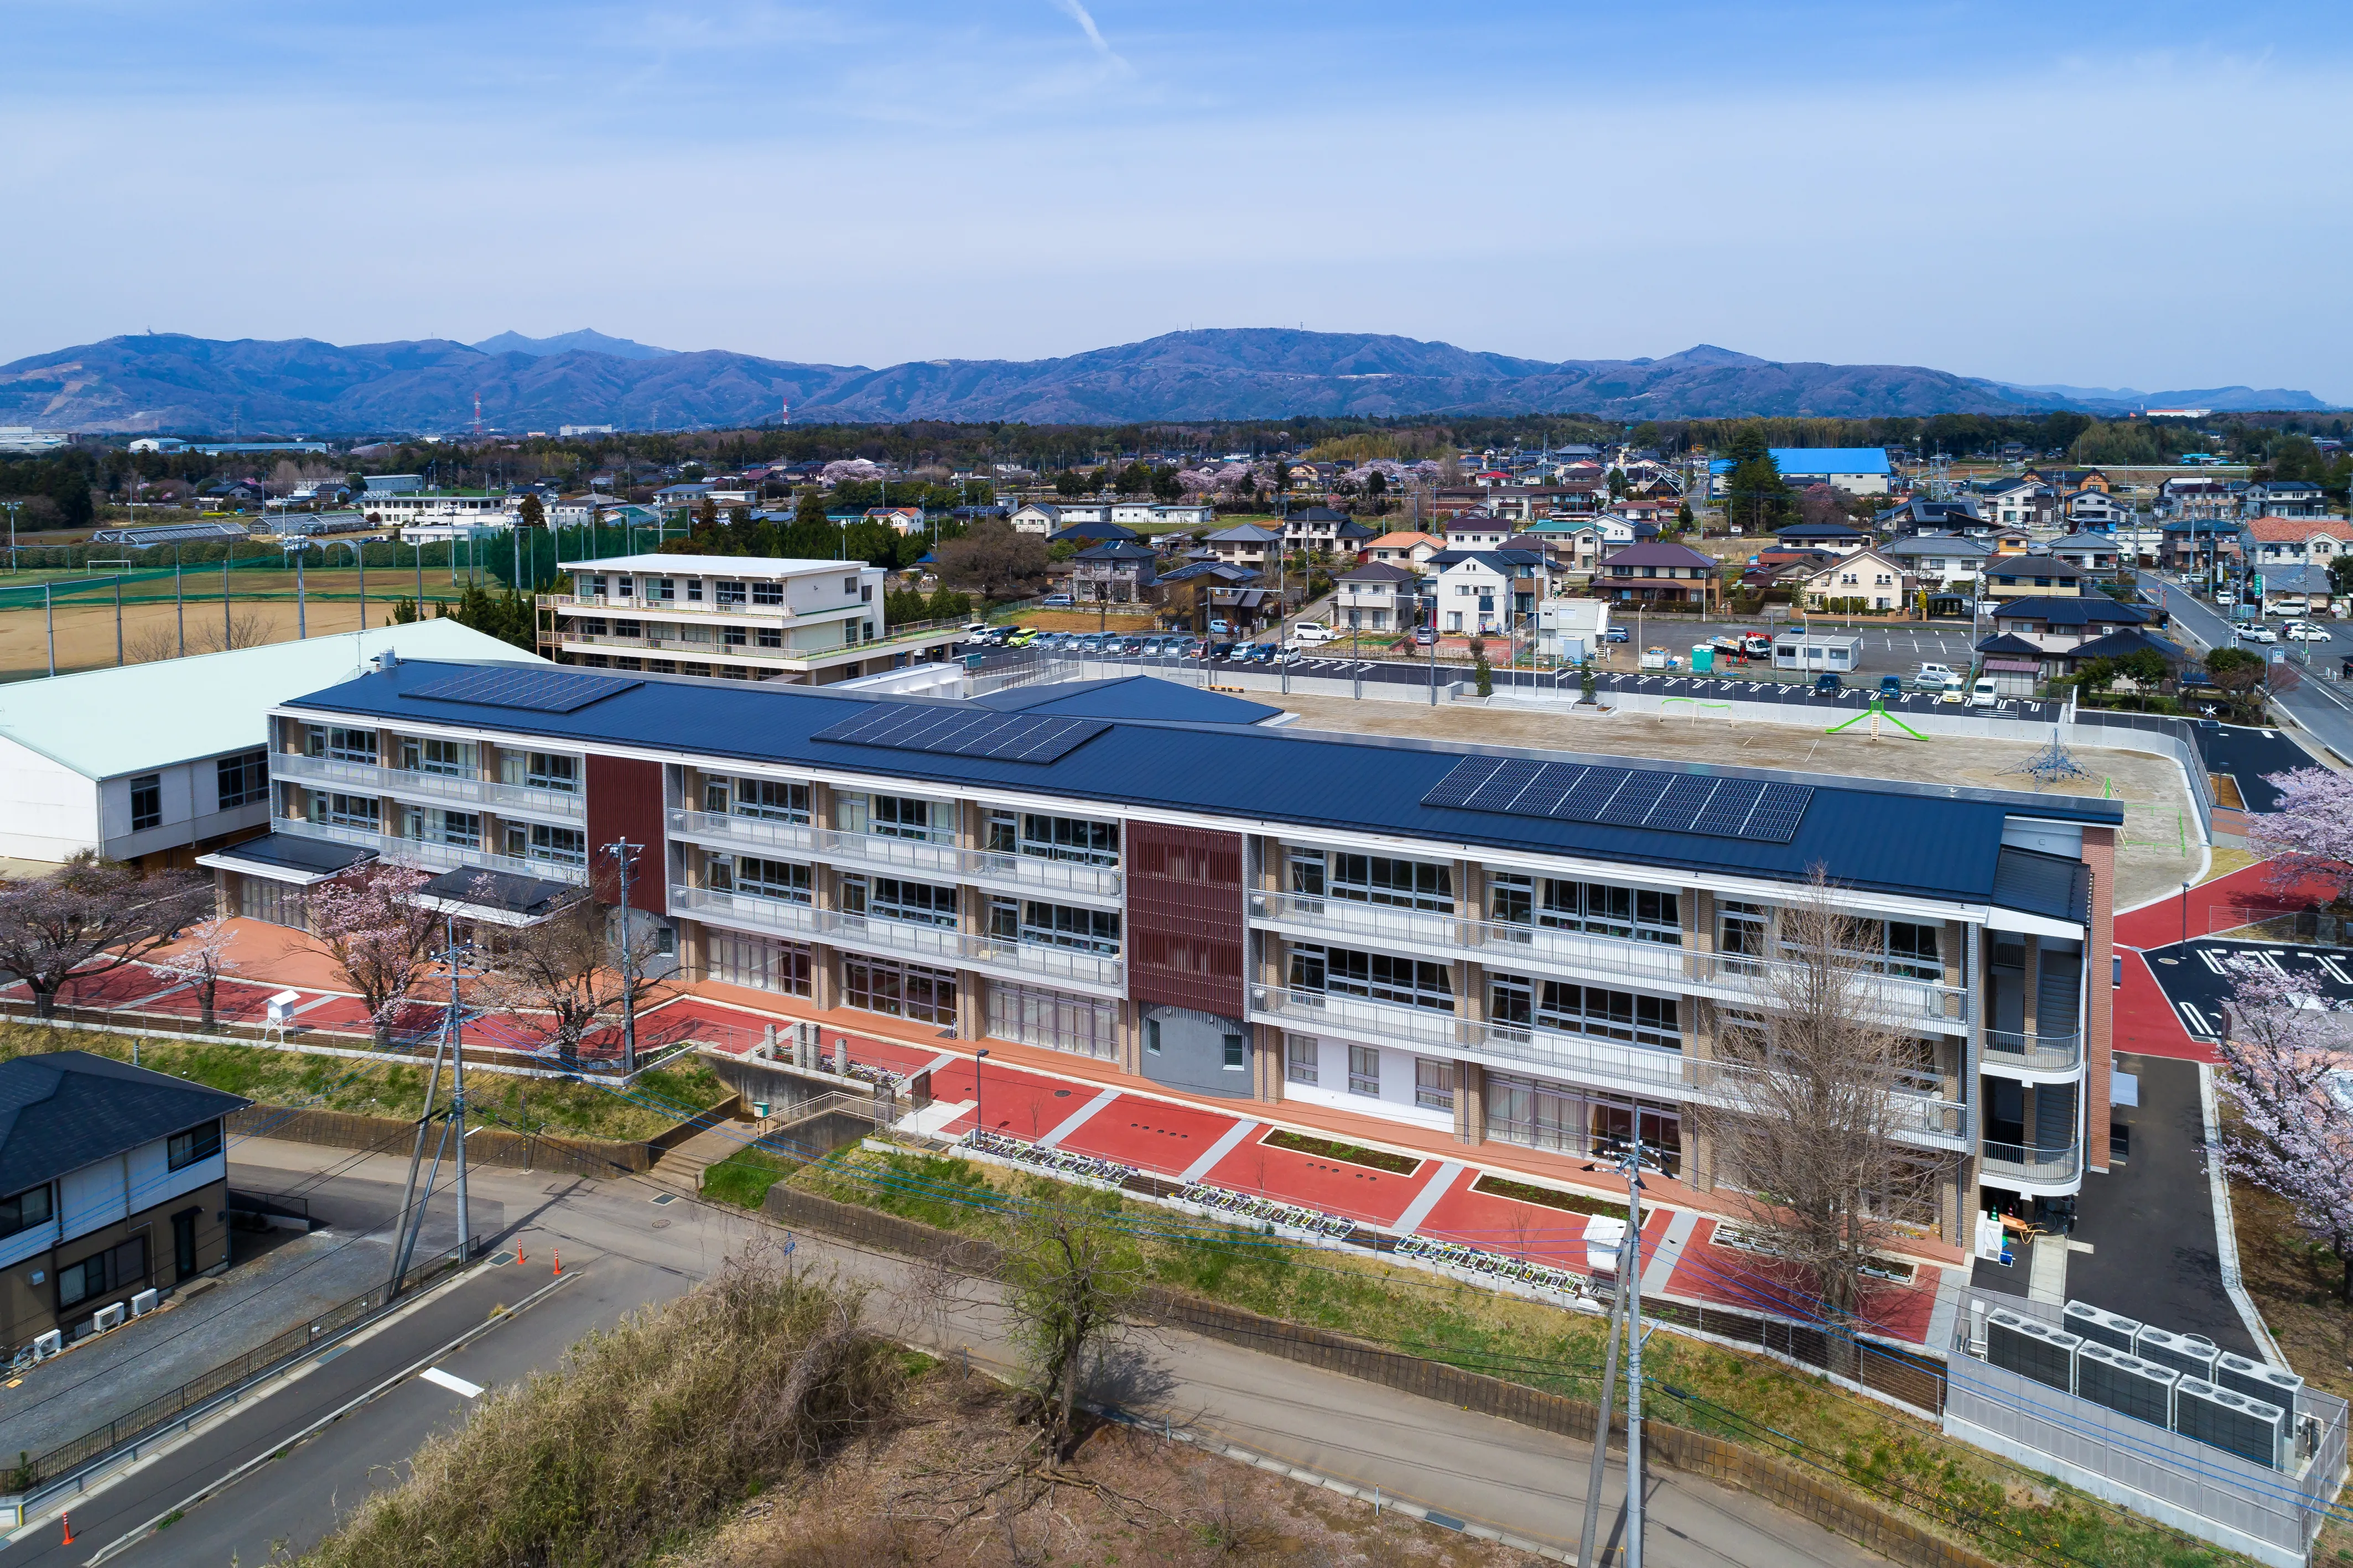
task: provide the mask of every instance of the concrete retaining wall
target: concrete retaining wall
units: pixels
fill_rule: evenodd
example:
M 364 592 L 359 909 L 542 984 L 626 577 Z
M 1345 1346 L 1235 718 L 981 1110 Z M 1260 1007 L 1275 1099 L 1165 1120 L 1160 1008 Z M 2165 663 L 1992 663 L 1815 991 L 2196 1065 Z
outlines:
M 662 1153 L 708 1127 L 736 1116 L 741 1100 L 733 1096 L 704 1113 L 644 1141 L 599 1140 L 543 1136 L 532 1138 L 499 1127 L 483 1126 L 466 1140 L 468 1157 L 473 1163 L 597 1177 L 649 1171 Z M 399 1153 L 413 1149 L 416 1121 L 319 1110 L 256 1105 L 229 1114 L 227 1126 L 232 1136 L 269 1138 L 319 1146 Z

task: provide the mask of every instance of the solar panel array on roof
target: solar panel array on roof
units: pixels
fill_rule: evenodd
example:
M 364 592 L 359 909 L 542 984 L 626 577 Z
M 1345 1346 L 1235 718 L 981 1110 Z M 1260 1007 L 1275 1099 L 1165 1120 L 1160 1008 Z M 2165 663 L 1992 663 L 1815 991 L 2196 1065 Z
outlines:
M 467 671 L 399 693 L 411 699 L 463 702 L 552 713 L 571 713 L 602 700 L 644 684 L 641 680 L 565 670 L 536 668 L 488 668 Z
M 917 704 L 878 703 L 862 712 L 812 733 L 813 740 L 925 752 L 1043 764 L 1052 763 L 1112 727 L 1103 721 L 1024 713 L 1004 713 Z
M 1475 757 L 1464 759 L 1421 798 L 1424 805 L 1788 844 L 1794 836 L 1813 794 L 1811 786 L 1600 765 L 1542 763 L 1527 759 Z

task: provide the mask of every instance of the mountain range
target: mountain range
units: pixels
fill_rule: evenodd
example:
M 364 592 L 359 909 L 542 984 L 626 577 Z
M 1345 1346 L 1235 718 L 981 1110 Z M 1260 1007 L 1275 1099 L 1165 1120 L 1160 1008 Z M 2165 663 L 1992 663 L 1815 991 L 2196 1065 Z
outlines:
M 675 352 L 586 330 L 538 340 L 510 331 L 472 344 L 437 339 L 341 346 L 309 339 L 217 341 L 170 333 L 120 336 L 0 365 L 0 423 L 89 433 L 166 432 L 189 435 L 457 433 L 482 424 L 509 431 L 597 423 L 626 428 L 735 427 L 774 422 L 999 421 L 1084 424 L 1331 416 L 1397 416 L 1577 412 L 1614 420 L 1776 416 L 1859 417 L 1957 413 L 2019 415 L 2055 409 L 2109 415 L 2180 405 L 2232 411 L 2327 408 L 2308 391 L 2234 387 L 2139 393 L 2126 389 L 2018 385 L 1916 366 L 1773 362 L 1705 344 L 1659 359 L 1543 362 L 1390 335 L 1322 333 L 1280 328 L 1187 331 L 1057 359 L 1028 361 L 930 360 L 874 369 L 776 360 L 725 351 Z

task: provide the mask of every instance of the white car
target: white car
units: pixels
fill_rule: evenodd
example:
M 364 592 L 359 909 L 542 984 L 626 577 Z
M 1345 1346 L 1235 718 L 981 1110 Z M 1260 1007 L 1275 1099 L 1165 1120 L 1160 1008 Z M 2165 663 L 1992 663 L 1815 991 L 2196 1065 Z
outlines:
M 2258 625 L 2242 627 L 2236 634 L 2239 642 L 2268 645 L 2279 642 L 2279 636 L 2267 626 Z
M 1921 691 L 1941 691 L 1954 677 L 1954 671 L 1944 664 L 1933 662 L 1922 662 L 1912 680 L 1913 690 Z
M 1304 646 L 1315 646 L 1338 640 L 1340 634 L 1329 626 L 1313 621 L 1301 623 L 1293 628 L 1293 633 L 1298 643 Z
M 1997 683 L 1989 679 L 1980 679 L 1971 688 L 1968 701 L 1972 708 L 1990 708 L 1996 706 L 2000 696 Z
M 2329 641 L 2333 634 L 2328 629 L 2309 621 L 2293 621 L 2284 626 L 2282 629 L 2283 635 L 2291 639 L 2304 641 Z

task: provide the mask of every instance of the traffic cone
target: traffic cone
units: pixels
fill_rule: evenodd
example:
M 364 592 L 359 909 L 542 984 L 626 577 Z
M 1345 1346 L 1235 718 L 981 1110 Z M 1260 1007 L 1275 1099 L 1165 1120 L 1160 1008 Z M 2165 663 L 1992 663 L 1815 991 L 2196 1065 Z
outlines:
M 560 1248 L 554 1253 L 554 1271 L 556 1276 L 561 1276 Z
M 69 1513 L 61 1512 L 60 1516 L 63 1528 L 63 1536 L 61 1544 L 68 1545 L 74 1544 L 76 1539 L 71 1530 Z
M 527 1264 L 528 1260 L 527 1255 L 519 1247 L 516 1253 L 516 1264 L 521 1265 Z

